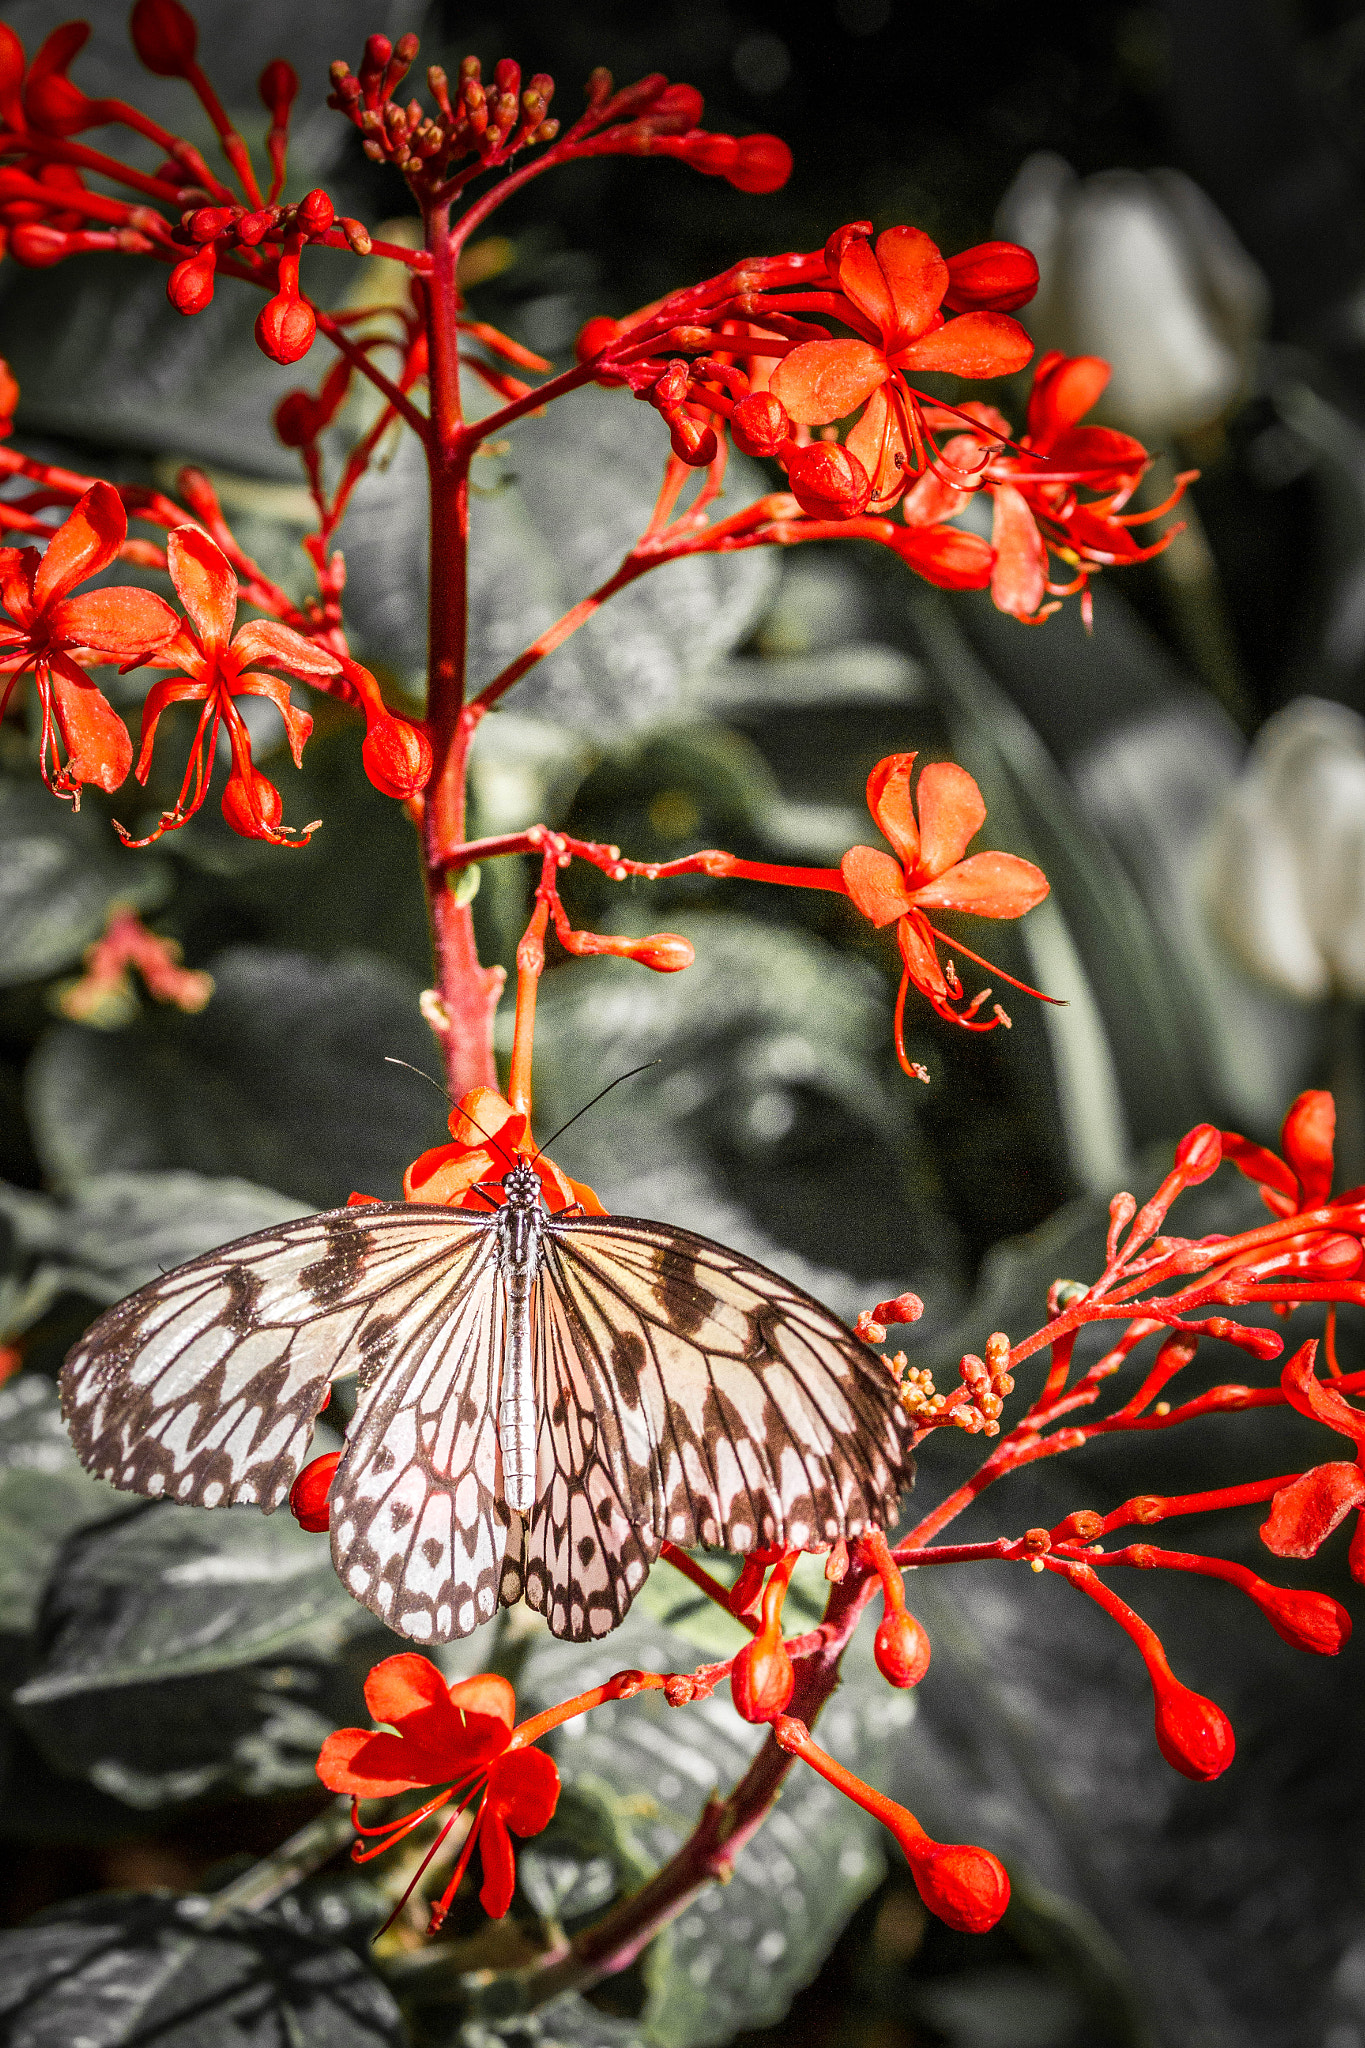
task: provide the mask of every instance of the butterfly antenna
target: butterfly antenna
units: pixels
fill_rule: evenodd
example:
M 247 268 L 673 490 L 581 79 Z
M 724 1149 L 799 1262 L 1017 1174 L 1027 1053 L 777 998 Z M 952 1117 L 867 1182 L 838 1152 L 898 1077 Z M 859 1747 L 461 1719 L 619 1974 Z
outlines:
M 453 1099 L 441 1084 L 423 1070 L 404 1060 L 393 1056 L 384 1056 L 384 1062 L 403 1068 L 417 1075 L 437 1089 L 447 1101 L 453 1103 Z
M 568 1128 L 612 1090 L 623 1082 L 662 1063 L 661 1059 L 656 1058 L 618 1076 L 600 1090 L 538 1148 L 532 1163 L 542 1155 L 550 1144 L 554 1143 Z

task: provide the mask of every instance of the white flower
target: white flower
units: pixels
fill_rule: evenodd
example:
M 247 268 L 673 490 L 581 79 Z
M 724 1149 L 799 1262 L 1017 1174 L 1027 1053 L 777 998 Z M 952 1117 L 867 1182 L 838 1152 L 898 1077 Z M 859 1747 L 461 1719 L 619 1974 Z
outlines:
M 1211 913 L 1222 935 L 1251 970 L 1273 985 L 1308 1001 L 1337 993 L 1365 1000 L 1365 721 L 1344 706 L 1313 698 L 1299 698 L 1269 720 L 1255 742 L 1242 777 L 1228 795 L 1212 827 L 1207 871 Z

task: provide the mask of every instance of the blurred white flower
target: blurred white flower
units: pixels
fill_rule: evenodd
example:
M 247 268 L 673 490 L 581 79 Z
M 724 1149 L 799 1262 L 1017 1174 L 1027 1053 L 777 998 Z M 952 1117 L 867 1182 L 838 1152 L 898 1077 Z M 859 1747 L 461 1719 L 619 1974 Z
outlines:
M 1081 180 L 1060 156 L 1043 152 L 1028 158 L 1003 200 L 996 222 L 999 233 L 1030 248 L 1040 264 L 1040 287 L 1034 302 L 1019 313 L 1041 349 L 1103 356 L 1114 374 L 1096 415 L 1135 434 L 1150 446 L 1213 423 L 1246 388 L 1268 312 L 1268 290 L 1262 274 L 1204 191 L 1181 172 L 1110 170 Z
M 1260 978 L 1306 1001 L 1337 993 L 1365 999 L 1365 721 L 1344 706 L 1314 698 L 1299 698 L 1269 720 L 1256 739 L 1242 776 L 1226 797 L 1212 827 L 1207 849 L 1208 903 L 1217 928 L 1242 961 Z

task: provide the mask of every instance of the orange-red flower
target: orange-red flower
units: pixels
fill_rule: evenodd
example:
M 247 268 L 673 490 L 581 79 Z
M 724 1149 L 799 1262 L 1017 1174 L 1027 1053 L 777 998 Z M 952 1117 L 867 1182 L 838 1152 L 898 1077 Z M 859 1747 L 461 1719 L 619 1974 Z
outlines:
M 0 599 L 7 617 L 0 621 L 0 715 L 4 712 L 19 676 L 32 670 L 42 710 L 40 754 L 43 775 L 55 792 L 79 800 L 80 785 L 90 783 L 110 793 L 124 781 L 132 760 L 131 742 L 123 721 L 85 673 L 85 665 L 118 662 L 130 666 L 147 659 L 177 630 L 176 613 L 156 594 L 134 587 L 113 587 L 73 596 L 76 586 L 112 565 L 127 536 L 126 512 L 115 489 L 98 481 L 79 501 L 40 555 L 35 548 L 0 548 Z
M 996 918 L 1018 918 L 1048 895 L 1048 880 L 1034 864 L 1008 853 L 987 852 L 964 858 L 967 846 L 985 821 L 986 808 L 975 780 L 954 763 L 931 763 L 922 770 L 913 802 L 910 787 L 913 752 L 888 756 L 874 767 L 866 784 L 869 808 L 897 856 L 864 846 L 852 847 L 840 864 L 845 887 L 856 906 L 877 928 L 895 921 L 904 970 L 896 1010 L 897 1055 L 906 1072 L 925 1079 L 922 1069 L 907 1059 L 903 1039 L 903 1011 L 908 986 L 912 981 L 942 1017 L 971 1029 L 986 1030 L 1008 1020 L 997 1004 L 992 1018 L 982 1020 L 976 1014 L 990 990 L 983 990 L 961 1010 L 962 990 L 953 965 L 940 963 L 935 941 L 944 937 L 929 920 L 929 911 L 963 911 Z
M 502 1677 L 484 1673 L 448 1687 L 428 1659 L 410 1652 L 388 1658 L 370 1670 L 363 1692 L 373 1718 L 394 1733 L 356 1728 L 338 1730 L 325 1740 L 317 1762 L 317 1774 L 329 1789 L 358 1801 L 435 1788 L 435 1794 L 411 1814 L 373 1828 L 354 1825 L 373 1845 L 352 1852 L 361 1861 L 382 1853 L 453 1798 L 460 1803 L 420 1868 L 424 1869 L 460 1812 L 478 1798 L 473 1821 L 447 1887 L 432 1912 L 430 1932 L 440 1927 L 478 1842 L 484 1874 L 479 1900 L 491 1917 L 503 1917 L 511 1902 L 516 1879 L 511 1835 L 525 1837 L 543 1831 L 555 1813 L 560 1783 L 555 1763 L 543 1751 L 517 1740 L 514 1688 Z
M 453 1142 L 426 1151 L 409 1167 L 404 1180 L 404 1196 L 407 1201 L 482 1209 L 498 1206 L 496 1187 L 519 1158 L 529 1160 L 538 1174 L 547 1208 L 553 1213 L 572 1208 L 589 1215 L 607 1214 L 591 1187 L 572 1180 L 535 1148 L 527 1115 L 516 1110 L 491 1088 L 479 1087 L 466 1094 L 448 1119 Z
M 927 460 L 921 400 L 907 382 L 907 373 L 947 372 L 973 379 L 1010 375 L 1028 363 L 1034 347 L 1025 330 L 1005 312 L 972 309 L 946 321 L 941 309 L 953 283 L 948 264 L 923 231 L 905 226 L 888 229 L 872 244 L 868 224 L 856 224 L 831 239 L 825 258 L 844 302 L 840 315 L 859 337 L 806 341 L 787 353 L 772 372 L 769 388 L 797 424 L 819 427 L 864 410 L 844 441 L 845 457 L 868 482 L 868 496 L 852 509 L 880 511 L 894 504 Z M 793 489 L 804 504 L 800 465 L 790 472 Z M 1030 265 L 1026 251 L 1014 253 Z
M 1260 1187 L 1262 1199 L 1275 1217 L 1284 1218 L 1319 1208 L 1330 1199 L 1334 1167 L 1335 1105 L 1331 1092 L 1324 1090 L 1308 1090 L 1298 1095 L 1283 1121 L 1281 1136 L 1284 1158 L 1232 1131 L 1222 1132 L 1222 1156 Z
M 1315 1370 L 1316 1343 L 1311 1340 L 1300 1347 L 1283 1368 L 1280 1384 L 1290 1405 L 1300 1413 L 1324 1424 L 1354 1443 L 1355 1460 L 1325 1462 L 1297 1476 L 1273 1496 L 1269 1515 L 1259 1533 L 1273 1554 L 1295 1558 L 1310 1558 L 1353 1509 L 1365 1508 L 1365 1414 L 1350 1404 L 1331 1384 L 1318 1379 Z M 1365 1584 L 1365 1514 L 1358 1522 L 1348 1556 L 1353 1577 Z
M 273 701 L 283 718 L 296 767 L 312 725 L 311 717 L 293 707 L 288 685 L 277 676 L 254 671 L 253 664 L 266 663 L 304 681 L 336 674 L 342 665 L 333 654 L 283 625 L 267 619 L 251 620 L 232 635 L 237 603 L 238 579 L 220 548 L 198 527 L 189 524 L 173 529 L 166 544 L 169 574 L 189 618 L 174 638 L 157 652 L 154 666 L 180 669 L 182 674 L 154 685 L 145 702 L 136 776 L 146 783 L 160 715 L 173 703 L 198 700 L 203 705 L 178 801 L 141 845 L 183 825 L 201 807 L 206 795 L 219 728 L 225 725 L 231 745 L 233 766 L 221 801 L 224 815 L 238 833 L 283 845 L 306 843 L 314 826 L 296 834 L 281 825 L 282 802 L 278 791 L 252 763 L 249 731 L 233 698 L 251 694 Z

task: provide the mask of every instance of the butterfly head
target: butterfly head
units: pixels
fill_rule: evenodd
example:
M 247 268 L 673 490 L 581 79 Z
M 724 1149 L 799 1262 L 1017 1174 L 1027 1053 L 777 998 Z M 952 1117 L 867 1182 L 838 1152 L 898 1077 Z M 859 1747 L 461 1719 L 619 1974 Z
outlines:
M 544 1205 L 540 1179 L 529 1159 L 520 1156 L 501 1182 L 507 1206 L 514 1209 L 538 1209 Z

